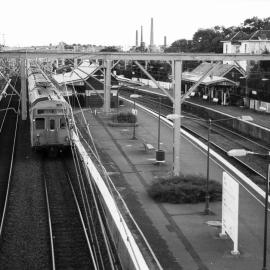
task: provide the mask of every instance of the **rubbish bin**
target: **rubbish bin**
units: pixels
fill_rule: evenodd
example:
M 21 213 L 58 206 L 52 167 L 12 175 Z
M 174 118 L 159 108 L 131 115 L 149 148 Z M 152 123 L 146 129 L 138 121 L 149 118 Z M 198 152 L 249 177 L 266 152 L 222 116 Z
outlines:
M 158 162 L 163 161 L 165 160 L 165 151 L 163 150 L 157 150 L 156 153 L 156 161 L 160 161 Z

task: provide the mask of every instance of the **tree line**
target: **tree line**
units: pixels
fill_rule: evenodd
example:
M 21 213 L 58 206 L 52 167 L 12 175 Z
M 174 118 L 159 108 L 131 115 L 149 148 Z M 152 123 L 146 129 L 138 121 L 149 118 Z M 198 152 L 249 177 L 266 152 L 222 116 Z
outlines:
M 227 28 L 223 26 L 215 26 L 212 28 L 202 29 L 198 29 L 194 34 L 192 40 L 182 39 L 177 40 L 172 43 L 171 46 L 166 49 L 165 52 L 203 52 L 222 53 L 223 49 L 221 41 L 226 40 L 226 39 L 239 31 L 241 31 L 246 34 L 249 35 L 253 33 L 258 30 L 270 30 L 270 17 L 265 18 L 261 19 L 257 17 L 253 17 L 248 19 L 247 19 L 239 26 L 232 26 Z

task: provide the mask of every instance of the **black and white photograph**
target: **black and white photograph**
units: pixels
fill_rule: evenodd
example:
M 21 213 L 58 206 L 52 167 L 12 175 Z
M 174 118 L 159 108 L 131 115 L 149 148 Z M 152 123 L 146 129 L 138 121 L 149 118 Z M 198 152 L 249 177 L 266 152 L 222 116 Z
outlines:
M 84 0 L 70 1 L 11 0 L 1 2 L 0 29 L 0 270 L 270 270 L 270 198 L 269 193 L 270 171 L 270 0 L 172 0 L 102 1 Z

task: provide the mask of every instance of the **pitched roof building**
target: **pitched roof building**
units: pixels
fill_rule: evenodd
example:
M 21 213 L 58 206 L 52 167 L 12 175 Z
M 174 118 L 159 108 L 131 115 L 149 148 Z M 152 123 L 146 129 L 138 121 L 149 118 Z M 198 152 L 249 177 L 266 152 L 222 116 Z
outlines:
M 258 30 L 253 33 L 249 35 L 241 31 L 238 32 L 228 37 L 226 40 L 222 41 L 223 43 L 223 53 L 225 54 L 234 53 L 257 54 L 261 54 L 267 51 L 270 52 L 270 30 Z M 247 61 L 239 61 L 238 64 L 245 70 L 247 70 Z M 224 63 L 232 64 L 235 62 L 231 61 L 224 61 Z

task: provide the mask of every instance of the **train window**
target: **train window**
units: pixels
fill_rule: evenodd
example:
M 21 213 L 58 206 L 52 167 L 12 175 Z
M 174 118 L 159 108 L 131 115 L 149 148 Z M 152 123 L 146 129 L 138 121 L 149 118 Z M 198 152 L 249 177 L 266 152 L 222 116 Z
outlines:
M 45 129 L 45 119 L 43 118 L 36 118 L 35 121 L 36 129 L 38 130 Z
M 50 125 L 50 130 L 54 130 L 55 128 L 55 120 L 54 119 L 50 119 L 50 123 L 49 121 Z
M 37 109 L 37 114 L 44 114 L 44 110 L 39 109 L 38 111 Z
M 66 127 L 66 119 L 62 117 L 61 119 L 60 117 L 60 128 L 63 129 Z

